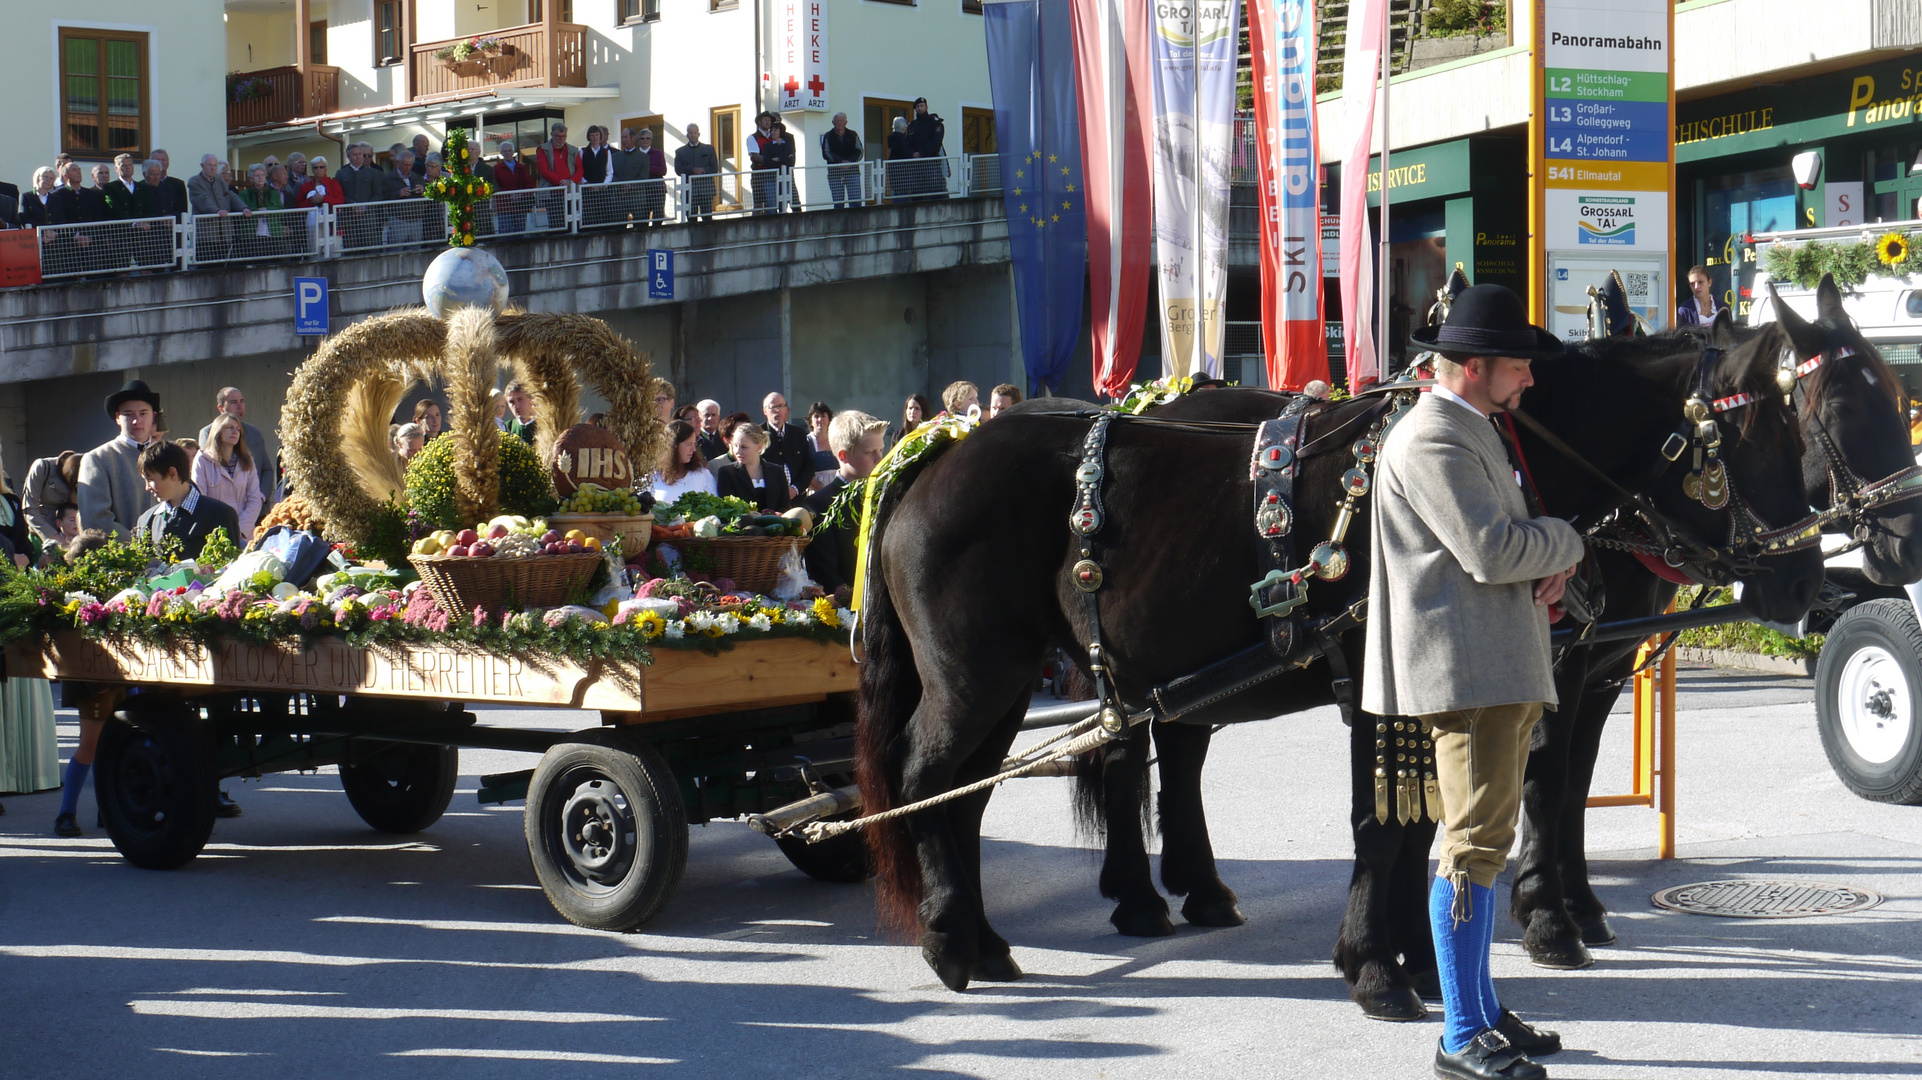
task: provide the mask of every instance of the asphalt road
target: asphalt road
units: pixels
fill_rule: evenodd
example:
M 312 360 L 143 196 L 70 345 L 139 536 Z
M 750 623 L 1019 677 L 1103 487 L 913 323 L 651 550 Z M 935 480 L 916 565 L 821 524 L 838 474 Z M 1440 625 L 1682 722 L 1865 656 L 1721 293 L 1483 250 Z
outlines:
M 361 825 L 331 775 L 281 775 L 230 787 L 246 815 L 220 824 L 205 855 L 183 870 L 153 874 L 125 865 L 97 829 L 77 841 L 50 835 L 58 796 L 7 797 L 0 823 L 0 1078 L 680 1076 L 684 1077 L 1425 1077 L 1439 1023 L 1386 1024 L 1364 1020 L 1327 961 L 1350 869 L 1343 748 L 1338 718 L 1329 710 L 1220 733 L 1206 781 L 1216 847 L 1250 924 L 1141 941 L 1112 934 L 1095 887 L 1098 864 L 1070 827 L 1065 780 L 1026 780 L 1004 786 L 989 809 L 983 871 L 992 918 L 1029 974 L 1023 982 L 955 995 L 938 986 L 914 947 L 877 936 L 867 888 L 818 884 L 792 870 L 771 843 L 732 821 L 695 828 L 686 883 L 646 932 L 620 936 L 571 928 L 550 910 L 527 863 L 518 808 L 481 808 L 472 797 L 479 774 L 529 766 L 530 756 L 467 751 L 452 812 L 418 838 L 382 836 Z M 1685 670 L 1680 731 L 1680 860 L 1656 862 L 1654 814 L 1637 808 L 1590 812 L 1591 859 L 1623 940 L 1587 971 L 1560 974 L 1529 966 L 1504 915 L 1493 962 L 1504 1004 L 1563 1034 L 1570 1050 L 1548 1061 L 1553 1077 L 1922 1076 L 1922 809 L 1868 804 L 1847 793 L 1822 759 L 1807 680 Z M 1648 901 L 1659 887 L 1732 875 L 1817 880 L 1874 888 L 1888 901 L 1856 915 L 1776 921 L 1719 919 L 1659 912 Z M 1598 789 L 1626 790 L 1626 722 L 1613 724 Z M 562 727 L 555 713 L 497 713 L 486 722 Z

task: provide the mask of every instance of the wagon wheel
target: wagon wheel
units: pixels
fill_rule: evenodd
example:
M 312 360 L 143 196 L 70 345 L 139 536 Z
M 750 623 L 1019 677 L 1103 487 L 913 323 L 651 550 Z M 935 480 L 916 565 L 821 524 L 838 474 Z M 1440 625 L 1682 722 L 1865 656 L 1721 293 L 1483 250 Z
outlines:
M 400 834 L 420 832 L 439 820 L 451 801 L 458 776 L 458 749 L 452 746 L 395 743 L 340 767 L 341 782 L 351 804 L 366 823 L 379 831 Z
M 194 859 L 208 841 L 215 823 L 218 790 L 211 743 L 188 710 L 163 706 L 129 711 L 133 723 L 111 722 L 103 729 L 94 773 L 101 817 L 116 849 L 132 864 L 147 869 L 173 869 Z
M 1824 750 L 1834 771 L 1849 789 L 1868 800 L 1922 806 L 1922 627 L 1909 600 L 1885 598 L 1868 601 L 1849 610 L 1829 629 L 1815 674 L 1817 714 Z
M 635 929 L 658 913 L 676 888 L 686 866 L 689 830 L 679 787 L 667 763 L 652 746 L 617 732 L 585 732 L 577 740 L 552 746 L 535 769 L 528 789 L 524 827 L 530 858 L 547 897 L 561 915 L 578 926 L 623 932 Z

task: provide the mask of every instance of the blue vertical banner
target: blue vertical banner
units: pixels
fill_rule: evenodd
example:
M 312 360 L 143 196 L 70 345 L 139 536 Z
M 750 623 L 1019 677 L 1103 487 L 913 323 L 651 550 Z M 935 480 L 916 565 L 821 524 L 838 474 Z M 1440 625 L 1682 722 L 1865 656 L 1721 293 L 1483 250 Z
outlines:
M 1087 261 L 1086 205 L 1080 142 L 1071 0 L 986 0 L 983 7 L 996 127 L 1024 361 L 1031 393 L 1057 390 L 1080 340 Z

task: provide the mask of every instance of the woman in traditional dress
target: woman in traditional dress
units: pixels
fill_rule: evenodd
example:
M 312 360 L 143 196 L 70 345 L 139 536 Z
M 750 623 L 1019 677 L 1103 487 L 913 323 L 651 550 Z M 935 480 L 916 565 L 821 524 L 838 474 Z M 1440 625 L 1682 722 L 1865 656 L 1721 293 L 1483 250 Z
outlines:
M 36 678 L 10 678 L 0 684 L 0 793 L 33 793 L 59 787 L 61 782 L 52 695 L 49 682 Z M 37 553 L 20 501 L 5 482 L 4 462 L 0 462 L 0 556 L 6 557 L 14 571 L 26 568 Z

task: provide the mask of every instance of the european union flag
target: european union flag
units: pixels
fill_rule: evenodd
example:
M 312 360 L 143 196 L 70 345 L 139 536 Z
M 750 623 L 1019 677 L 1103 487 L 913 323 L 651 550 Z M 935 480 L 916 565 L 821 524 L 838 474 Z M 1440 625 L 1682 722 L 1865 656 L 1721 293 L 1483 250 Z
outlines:
M 1058 388 L 1080 339 L 1087 258 L 1087 234 L 1075 76 L 1075 56 L 1070 0 L 986 0 L 983 6 L 998 144 L 1024 359 L 1031 390 Z

